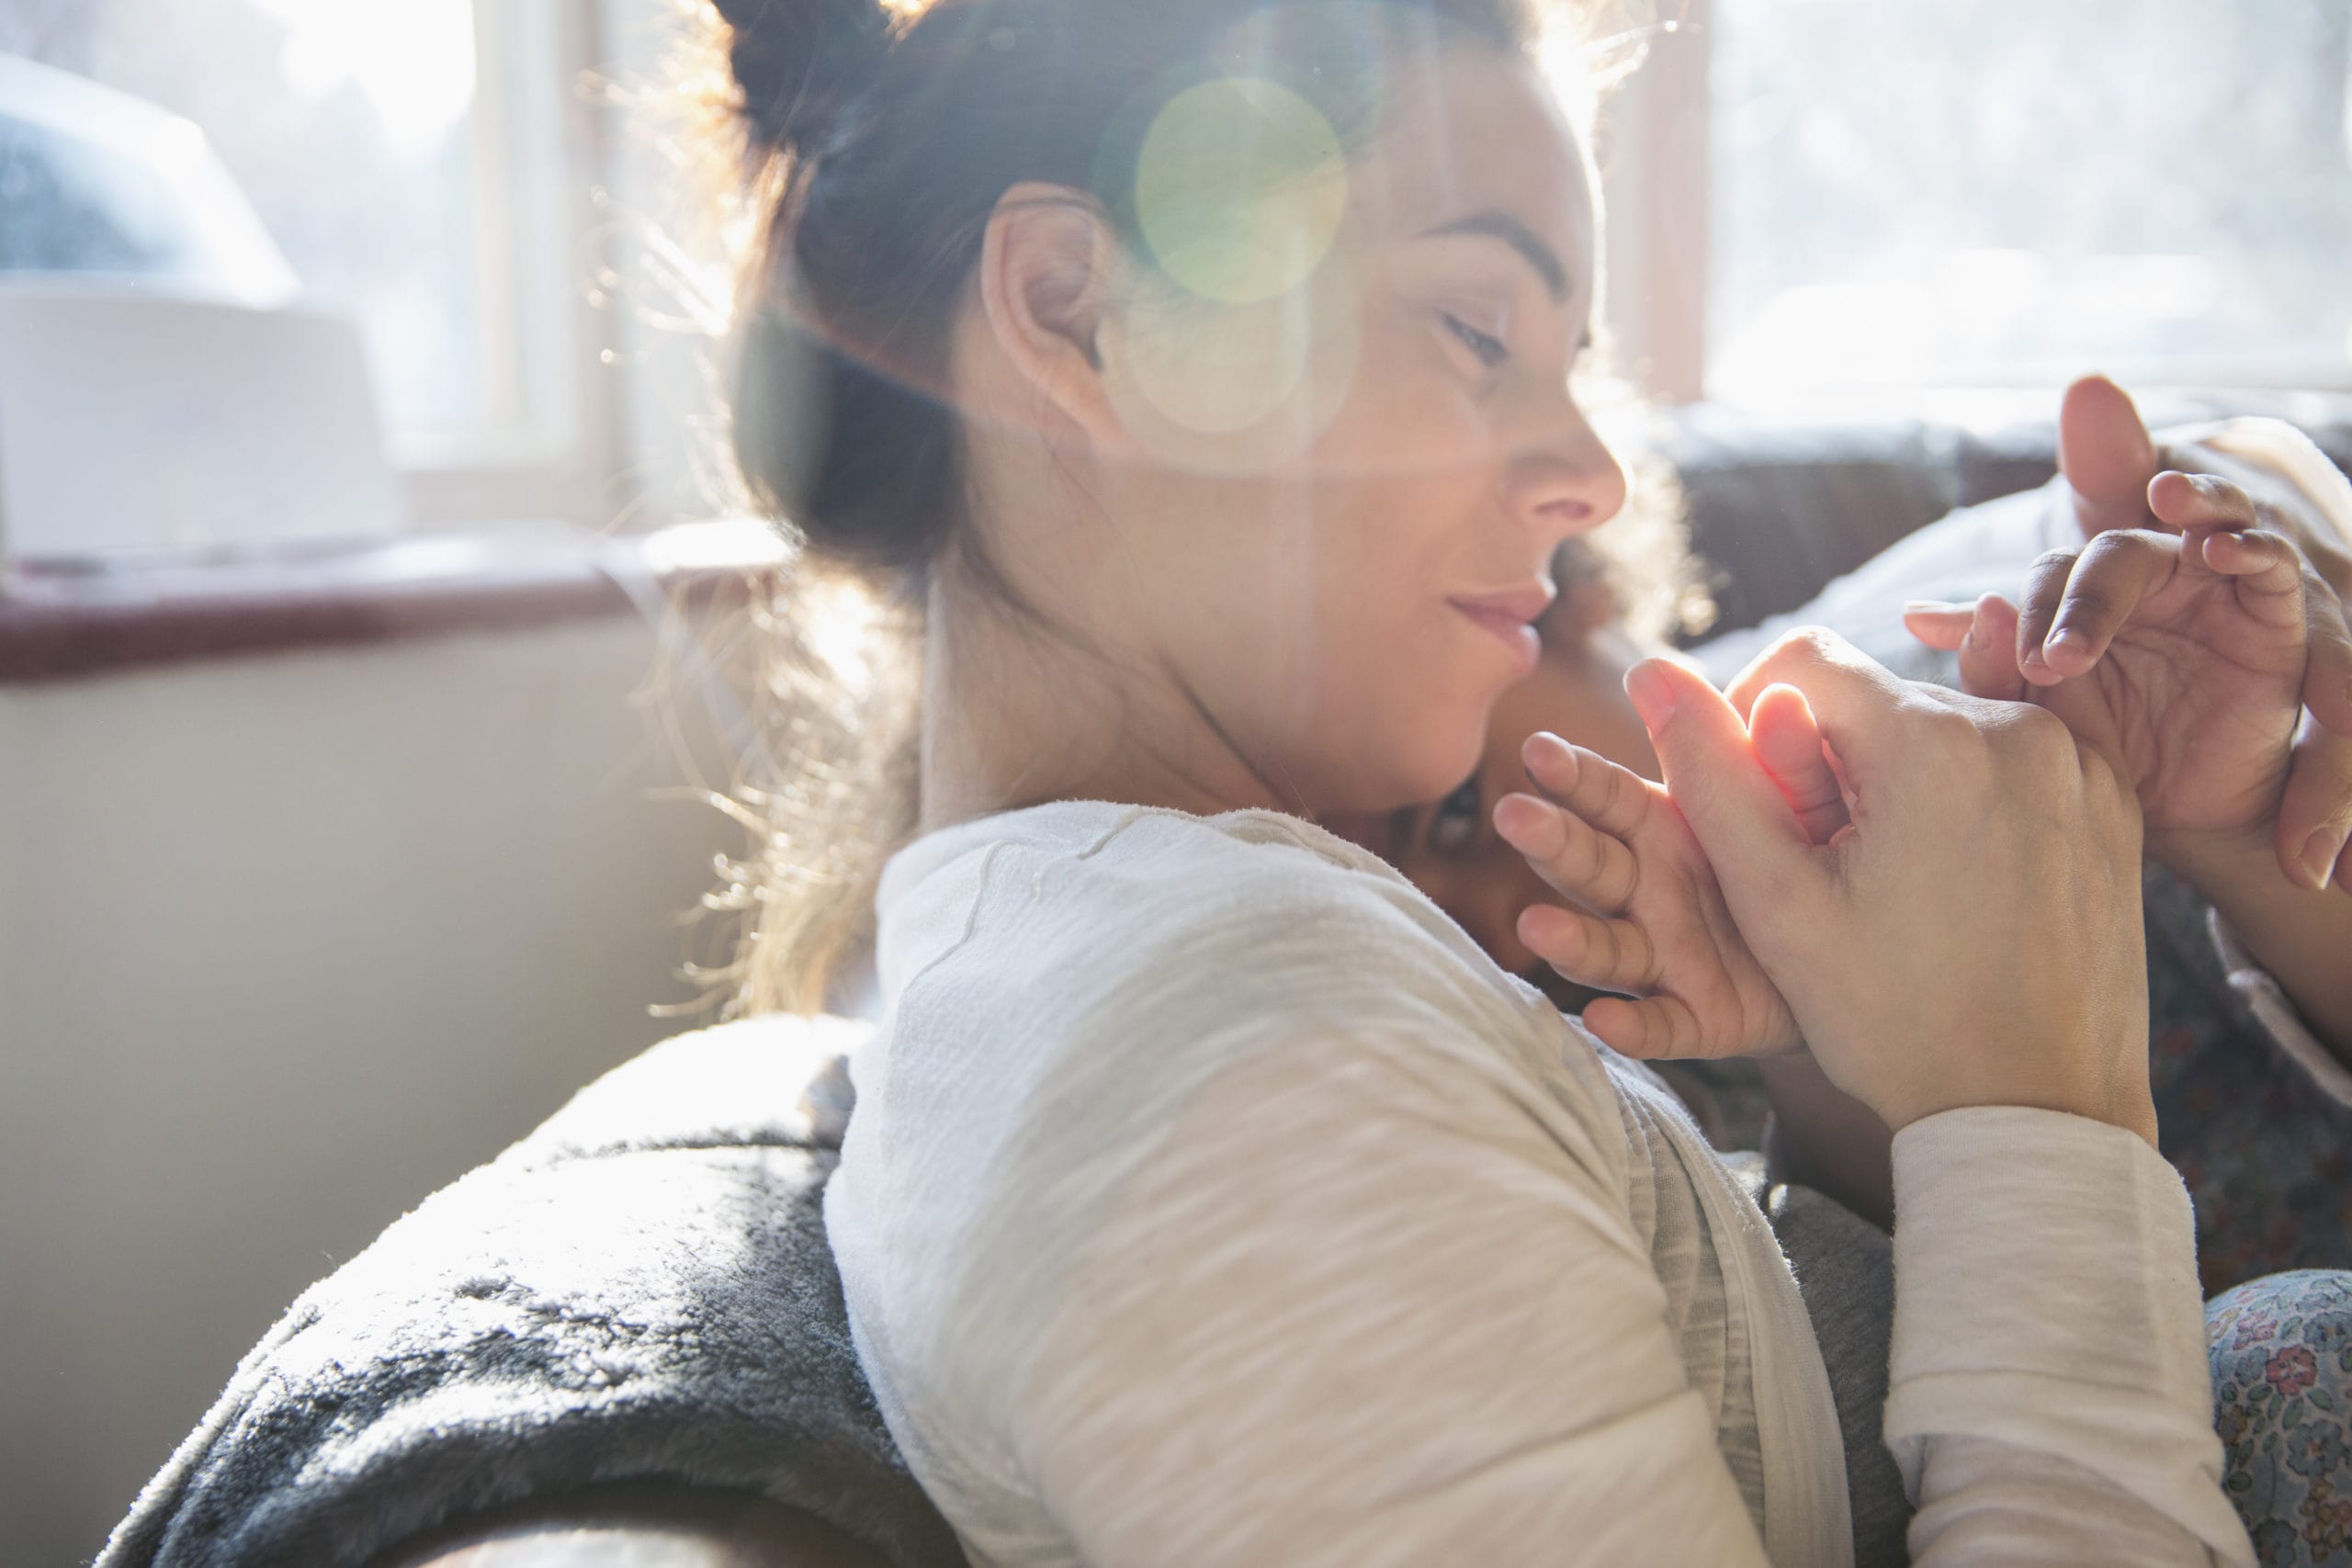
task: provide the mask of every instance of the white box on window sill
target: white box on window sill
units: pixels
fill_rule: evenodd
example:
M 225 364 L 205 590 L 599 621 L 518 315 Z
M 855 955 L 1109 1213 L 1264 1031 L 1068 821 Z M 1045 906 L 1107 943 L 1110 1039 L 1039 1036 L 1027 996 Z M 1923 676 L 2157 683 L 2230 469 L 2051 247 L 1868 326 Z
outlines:
M 0 559 L 95 558 L 283 541 L 358 537 L 396 533 L 403 524 L 401 491 L 386 460 L 357 331 L 347 320 L 302 309 L 266 310 L 170 296 L 130 285 L 0 278 Z

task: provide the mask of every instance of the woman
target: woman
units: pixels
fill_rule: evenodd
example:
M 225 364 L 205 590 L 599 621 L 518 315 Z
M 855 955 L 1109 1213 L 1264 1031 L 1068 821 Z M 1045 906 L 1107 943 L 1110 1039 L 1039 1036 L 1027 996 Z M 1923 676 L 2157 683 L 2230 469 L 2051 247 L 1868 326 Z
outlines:
M 2281 836 L 2284 876 L 2246 878 L 2250 892 L 2286 917 L 2248 921 L 2270 950 L 2249 954 L 2210 900 L 2233 895 L 2194 863 L 2153 870 L 2147 885 L 2153 1064 L 2165 1155 L 2182 1170 L 2196 1201 L 2201 1272 L 2209 1293 L 2284 1269 L 2340 1266 L 2352 1258 L 2352 1202 L 2341 1177 L 2352 1139 L 2352 1070 L 2318 1032 L 2340 1014 L 2347 994 L 2320 946 L 2315 963 L 2274 945 L 2279 931 L 2321 928 L 2292 914 L 2298 890 L 2334 868 L 2301 865 L 2292 855 L 2311 841 L 2331 861 L 2342 843 L 2301 822 Z M 2352 572 L 2352 491 L 2327 468 L 2302 472 L 2294 432 L 2248 422 L 2229 429 L 2174 433 L 2161 453 L 2121 389 L 2091 377 L 2069 389 L 2058 427 L 2062 478 L 2041 491 L 1953 514 L 1776 623 L 1693 649 L 1691 658 L 1725 682 L 1784 626 L 1819 622 L 1839 627 L 1885 660 L 1956 685 L 1961 671 L 1912 639 L 1896 609 L 1923 591 L 1970 599 L 1987 589 L 2013 590 L 2044 551 L 2076 551 L 2109 530 L 2175 526 L 2148 509 L 2147 492 L 2181 499 L 2162 470 L 2226 465 L 2266 493 L 2263 514 L 2290 530 L 2329 570 L 2312 587 L 2323 612 Z M 1479 767 L 1447 796 L 1361 829 L 1362 840 L 1405 872 L 1500 962 L 1577 1011 L 1593 994 L 1541 960 L 1518 935 L 1521 912 L 1553 892 L 1487 820 L 1495 803 L 1525 784 L 1524 742 L 1549 729 L 1654 780 L 1657 760 L 1623 688 L 1623 676 L 1648 649 L 1623 624 L 1619 600 L 1589 552 L 1571 546 L 1555 567 L 1570 587 L 1541 624 L 1544 660 L 1498 703 Z M 1827 1191 L 1885 1228 L 1892 1219 L 1884 1127 L 1827 1086 L 1803 1055 L 1763 1060 L 1761 1077 L 1690 1066 L 1665 1068 L 1721 1148 L 1764 1147 L 1766 1096 L 1780 1105 L 1770 1140 L 1779 1172 Z M 2285 983 L 2273 1001 L 2256 976 L 2266 960 Z M 1655 976 L 1625 977 L 1635 988 L 1655 990 Z
M 786 159 L 772 298 L 820 335 L 821 430 L 770 424 L 780 333 L 752 335 L 737 434 L 746 469 L 828 554 L 899 576 L 922 595 L 920 838 L 890 861 L 878 898 L 886 1028 L 854 1064 L 859 1100 L 826 1208 L 863 1362 L 914 1470 L 978 1562 L 1849 1561 L 1847 1477 L 1823 1354 L 1764 1217 L 1645 1074 L 1605 1057 L 1378 860 L 1311 824 L 1434 796 L 1468 771 L 1495 696 L 1531 668 L 1552 550 L 1617 510 L 1623 480 L 1565 389 L 1592 301 L 1593 218 L 1583 144 L 1528 62 L 1531 17 L 1501 0 L 1392 6 L 1036 2 L 938 6 L 909 23 L 856 4 L 729 6 L 752 120 Z M 2220 1479 L 2184 1193 L 2152 1149 L 2136 919 L 2139 810 L 2114 765 L 2028 706 L 1928 697 L 1826 649 L 1797 671 L 1877 815 L 1868 875 L 1816 884 L 1808 908 L 1841 976 L 1812 959 L 1774 974 L 1830 1075 L 1893 1124 L 1904 1224 L 1890 1436 L 1922 1505 L 1910 1539 L 1922 1560 L 2252 1561 Z M 1671 721 L 1709 775 L 1761 784 L 1736 716 L 1697 685 Z M 1884 995 L 1933 985 L 1951 1010 L 1887 1040 Z M 1796 865 L 1785 841 L 1708 841 L 1718 868 Z M 1940 887 L 1955 827 L 1975 835 L 1975 877 Z M 1932 963 L 1893 938 L 1923 920 L 1951 930 Z M 2048 1284 L 2077 1315 L 2022 1307 Z

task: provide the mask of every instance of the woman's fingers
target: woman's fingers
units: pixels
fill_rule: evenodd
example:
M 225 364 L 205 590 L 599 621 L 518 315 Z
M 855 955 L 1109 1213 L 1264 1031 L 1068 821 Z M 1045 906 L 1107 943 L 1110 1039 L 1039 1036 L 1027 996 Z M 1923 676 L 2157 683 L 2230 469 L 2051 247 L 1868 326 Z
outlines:
M 1637 874 L 1632 852 L 1619 838 L 1599 831 L 1568 810 L 1527 794 L 1503 795 L 1492 810 L 1496 832 L 1526 858 L 1532 868 L 1554 891 L 1589 908 L 1609 916 L 1621 912 L 1632 897 Z
M 1588 1029 L 1605 1044 L 1624 1056 L 1665 1060 L 1698 1055 L 1703 1037 L 1695 1015 L 1687 1004 L 1673 997 L 1660 996 L 1637 999 L 1616 997 L 1600 997 L 1587 1004 L 1581 1017 Z
M 1904 605 L 1903 615 L 1906 629 L 1925 646 L 1948 652 L 1959 649 L 1974 617 L 1974 608 L 1968 604 L 1937 601 L 1910 601 Z
M 1646 934 L 1635 923 L 1547 904 L 1533 904 L 1521 910 L 1516 925 L 1517 936 L 1529 951 L 1574 981 L 1602 990 L 1647 991 L 1657 984 L 1657 975 L 1656 952 Z
M 2086 538 L 2112 528 L 2142 526 L 2146 488 L 2160 466 L 2152 438 L 2132 399 L 2120 386 L 2101 375 L 2078 378 L 2065 391 L 2058 418 L 2057 462 L 2074 495 L 2077 521 Z
M 1785 683 L 1766 687 L 1751 707 L 1748 721 L 1755 753 L 1789 801 L 1802 829 L 1815 844 L 1824 843 L 1849 819 L 1842 784 L 1832 765 L 1820 729 L 1802 692 Z
M 1917 707 L 1927 691 L 1900 679 L 1836 633 L 1821 627 L 1802 627 L 1781 636 L 1736 677 L 1729 692 L 1747 692 L 1751 711 L 1754 698 L 1772 683 L 1790 683 L 1804 692 L 1821 731 L 1851 780 L 1881 771 L 1900 772 L 1904 742 L 1889 718 L 1894 710 Z M 1681 784 L 1669 776 L 1668 787 L 1688 818 L 1691 814 Z M 1706 694 L 1731 722 L 1737 723 L 1737 715 L 1710 689 Z
M 1626 691 L 1647 728 L 1676 806 L 1710 862 L 1733 917 L 1737 921 L 1791 913 L 1817 895 L 1823 874 L 1785 796 L 1755 755 L 1747 727 L 1724 695 L 1696 674 L 1668 660 L 1649 660 L 1634 665 L 1626 674 Z M 1790 634 L 1770 653 L 1798 671 L 1817 714 L 1824 711 L 1813 682 L 1837 683 L 1804 649 L 1835 649 L 1858 660 L 1860 655 L 1831 635 L 1818 631 Z M 1853 761 L 1834 727 L 1824 726 L 1842 760 Z
M 2026 701 L 2028 686 L 2016 657 L 2018 610 L 1999 594 L 1985 594 L 1973 611 L 1971 625 L 1958 650 L 1960 689 L 1971 695 L 2007 701 Z
M 1971 695 L 2011 701 L 2026 700 L 2027 684 L 2018 662 L 2018 611 L 1999 594 L 1987 594 L 1973 604 L 1916 601 L 1905 606 L 1906 627 L 1927 646 L 1959 655 L 1959 689 Z

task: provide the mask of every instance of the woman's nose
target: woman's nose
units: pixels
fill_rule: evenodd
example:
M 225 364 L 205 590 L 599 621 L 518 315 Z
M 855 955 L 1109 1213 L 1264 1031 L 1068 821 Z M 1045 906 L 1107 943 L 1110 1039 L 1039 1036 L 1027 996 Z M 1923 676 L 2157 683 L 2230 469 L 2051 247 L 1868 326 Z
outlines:
M 1627 482 L 1623 469 L 1578 408 L 1564 399 L 1558 412 L 1540 437 L 1531 441 L 1512 460 L 1510 481 L 1512 510 L 1552 543 L 1595 529 L 1620 512 L 1627 497 Z

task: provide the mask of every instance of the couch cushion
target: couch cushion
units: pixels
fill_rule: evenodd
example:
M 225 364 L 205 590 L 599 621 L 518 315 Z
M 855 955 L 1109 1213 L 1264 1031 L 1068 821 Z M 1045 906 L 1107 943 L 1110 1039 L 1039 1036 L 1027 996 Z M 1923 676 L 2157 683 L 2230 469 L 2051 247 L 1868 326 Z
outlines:
M 527 1498 L 618 1482 L 667 1482 L 756 1493 L 815 1515 L 900 1564 L 962 1563 L 954 1534 L 907 1472 L 858 1369 L 823 1228 L 820 1190 L 835 1161 L 840 1119 L 826 1071 L 865 1025 L 769 1017 L 669 1040 L 588 1088 L 527 1139 L 418 1206 L 360 1255 L 304 1293 L 241 1365 L 213 1409 L 144 1492 L 100 1559 L 101 1568 L 293 1565 L 351 1568 L 442 1522 Z
M 1662 423 L 1657 452 L 1673 467 L 1687 496 L 1691 547 L 1704 561 L 1717 609 L 1713 633 L 1746 627 L 1805 604 L 1826 584 L 1949 511 L 2040 486 L 2056 472 L 2054 422 L 2029 422 L 1984 430 L 1925 420 L 1828 423 L 1784 421 L 1701 403 L 1676 411 Z M 2157 431 L 2242 414 L 2281 418 L 2302 428 L 2346 473 L 2352 473 L 2352 397 L 2321 393 L 2169 393 L 2140 398 L 2143 415 Z

